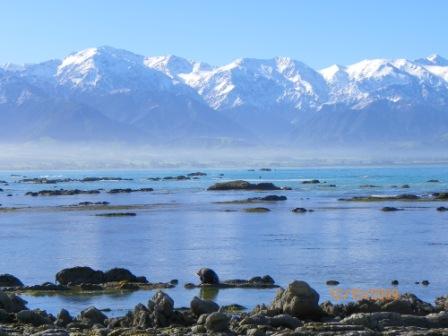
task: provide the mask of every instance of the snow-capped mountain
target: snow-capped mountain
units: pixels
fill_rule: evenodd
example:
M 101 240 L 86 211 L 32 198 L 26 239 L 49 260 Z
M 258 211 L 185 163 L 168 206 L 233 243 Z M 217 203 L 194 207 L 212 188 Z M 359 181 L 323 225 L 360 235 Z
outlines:
M 383 100 L 395 102 L 415 104 L 424 103 L 441 106 L 447 104 L 448 92 L 447 82 L 442 78 L 434 74 L 424 67 L 416 62 L 409 61 L 404 59 L 391 60 L 379 59 L 365 60 L 347 67 L 343 67 L 335 65 L 320 71 L 327 81 L 330 91 L 330 100 L 326 103 L 344 103 L 359 109 L 376 101 Z
M 69 55 L 63 59 L 24 65 L 7 64 L 0 67 L 0 121 L 9 129 L 0 135 L 2 141 L 19 141 L 49 137 L 61 140 L 99 140 L 136 141 L 171 145 L 236 144 L 286 144 L 293 146 L 304 143 L 315 144 L 345 144 L 401 142 L 418 141 L 415 137 L 425 138 L 426 142 L 447 144 L 448 136 L 448 61 L 437 54 L 413 61 L 404 59 L 378 59 L 364 60 L 352 65 L 336 65 L 317 71 L 299 61 L 284 57 L 269 59 L 240 58 L 226 65 L 216 66 L 175 56 L 144 56 L 111 47 L 88 48 Z

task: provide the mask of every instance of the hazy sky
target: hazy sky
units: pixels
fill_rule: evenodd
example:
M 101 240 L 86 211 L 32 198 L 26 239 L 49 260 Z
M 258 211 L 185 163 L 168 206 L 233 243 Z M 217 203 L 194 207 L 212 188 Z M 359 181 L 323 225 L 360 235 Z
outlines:
M 294 57 L 318 69 L 334 63 L 347 64 L 366 58 L 384 57 L 389 58 L 403 57 L 413 59 L 435 53 L 448 57 L 448 0 L 373 0 L 302 0 L 257 0 L 223 1 L 201 0 L 133 0 L 129 1 L 101 0 L 9 0 L 0 0 L 0 63 L 11 62 L 15 63 L 34 62 L 63 57 L 71 52 L 94 46 L 108 45 L 148 55 L 173 54 L 220 65 L 239 57 L 269 58 L 280 55 Z

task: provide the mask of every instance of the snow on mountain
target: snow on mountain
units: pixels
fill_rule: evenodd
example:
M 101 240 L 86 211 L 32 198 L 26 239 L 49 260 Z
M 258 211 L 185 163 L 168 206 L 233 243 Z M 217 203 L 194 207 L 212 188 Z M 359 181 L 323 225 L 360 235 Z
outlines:
M 448 60 L 441 56 L 437 54 L 433 54 L 425 58 L 421 58 L 416 60 L 415 62 L 422 65 L 437 66 L 448 66 Z
M 241 58 L 222 66 L 214 66 L 172 55 L 167 56 L 147 57 L 123 50 L 105 46 L 81 50 L 62 59 L 33 64 L 20 65 L 8 64 L 0 66 L 0 116 L 9 129 L 17 129 L 16 133 L 3 133 L 25 138 L 32 133 L 34 138 L 48 135 L 59 139 L 68 138 L 115 139 L 114 134 L 119 134 L 118 138 L 173 144 L 252 143 L 287 144 L 290 140 L 319 142 L 326 139 L 331 143 L 349 139 L 353 142 L 388 137 L 397 141 L 417 134 L 422 137 L 432 128 L 436 132 L 427 138 L 438 139 L 448 134 L 448 117 L 445 111 L 448 104 L 448 61 L 437 54 L 413 61 L 405 59 L 370 59 L 346 66 L 336 65 L 317 71 L 299 61 L 284 57 L 269 59 Z M 396 126 L 406 125 L 397 132 Z M 380 127 L 381 131 L 370 130 Z
M 172 55 L 166 56 L 145 57 L 144 64 L 149 67 L 156 69 L 164 73 L 170 77 L 174 79 L 179 79 L 182 81 L 187 81 L 188 76 L 193 73 L 199 73 L 204 71 L 208 71 L 212 70 L 212 67 L 206 63 L 192 61 L 184 58 Z
M 380 59 L 375 59 L 371 60 L 364 60 L 355 64 L 346 67 L 334 66 L 319 71 L 326 80 L 330 89 L 330 100 L 326 103 L 344 103 L 352 106 L 357 104 L 357 108 L 361 108 L 377 100 L 385 100 L 395 102 L 399 101 L 404 102 L 415 103 L 426 102 L 432 104 L 446 104 L 448 97 L 448 87 L 446 82 L 418 63 L 403 59 L 392 60 Z
M 105 46 L 106 47 L 91 48 L 72 54 L 63 59 L 57 70 L 56 76 L 59 84 L 76 89 L 85 90 L 99 90 L 111 92 L 116 91 L 123 91 L 138 90 L 142 88 L 146 90 L 163 90 L 169 88 L 173 85 L 172 81 L 160 72 L 144 66 L 144 57 L 125 50 L 117 49 Z
M 281 57 L 269 60 L 262 60 L 247 58 L 242 58 L 223 66 L 208 70 L 197 70 L 188 75 L 182 75 L 185 83 L 195 88 L 198 92 L 212 108 L 222 110 L 244 107 L 268 109 L 280 106 L 285 106 L 298 109 L 316 105 L 326 94 L 326 86 L 324 80 L 317 72 L 300 62 L 287 58 Z
M 436 54 L 434 54 L 425 58 L 417 59 L 415 62 L 421 65 L 422 65 L 429 71 L 433 74 L 439 77 L 448 82 L 448 60 Z

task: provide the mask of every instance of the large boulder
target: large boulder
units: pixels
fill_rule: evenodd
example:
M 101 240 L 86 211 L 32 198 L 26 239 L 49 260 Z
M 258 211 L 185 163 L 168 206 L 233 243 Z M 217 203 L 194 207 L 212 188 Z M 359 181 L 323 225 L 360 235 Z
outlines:
M 226 314 L 219 312 L 214 312 L 207 316 L 205 323 L 205 326 L 208 332 L 221 332 L 226 331 L 229 329 L 229 325 L 230 319 Z
M 58 326 L 65 327 L 70 323 L 74 320 L 73 319 L 69 312 L 67 310 L 63 309 L 61 309 L 61 310 L 57 316 L 55 323 Z
M 18 296 L 12 293 L 8 293 L 8 294 L 2 291 L 0 291 L 0 309 L 3 309 L 9 313 L 16 313 L 20 311 L 25 310 L 27 309 L 26 305 L 27 301 L 24 300 Z
M 104 282 L 118 282 L 122 281 L 135 282 L 141 282 L 146 283 L 148 282 L 146 278 L 144 277 L 138 277 L 136 276 L 128 270 L 123 268 L 113 268 L 104 273 Z
M 202 284 L 219 284 L 220 281 L 218 276 L 214 270 L 207 268 L 201 268 L 197 273 L 197 274 L 200 278 Z
M 195 296 L 191 302 L 190 305 L 191 310 L 194 315 L 198 317 L 203 314 L 209 314 L 215 312 L 219 310 L 219 305 L 216 303 L 210 300 L 203 300 Z
M 50 324 L 53 322 L 53 317 L 45 312 L 38 309 L 34 310 L 23 310 L 19 312 L 16 314 L 17 320 L 20 323 L 26 324 L 30 324 L 34 326 L 38 326 Z
M 152 308 L 157 312 L 162 314 L 166 317 L 170 317 L 172 315 L 174 307 L 174 301 L 170 296 L 165 293 L 161 291 L 157 291 L 155 295 L 152 298 L 152 302 L 148 303 L 148 307 Z
M 286 290 L 282 289 L 278 292 L 271 306 L 272 310 L 299 318 L 314 318 L 319 317 L 322 313 L 318 303 L 320 298 L 318 293 L 304 281 L 295 281 L 288 285 Z
M 105 276 L 103 272 L 95 270 L 89 267 L 84 267 L 76 266 L 78 267 L 67 268 L 62 270 L 56 274 L 56 281 L 63 285 L 71 284 L 72 285 L 79 285 L 84 283 L 91 284 L 97 284 L 104 283 Z
M 233 181 L 217 183 L 209 187 L 208 190 L 214 191 L 237 190 L 281 190 L 281 188 L 274 185 L 275 184 L 265 182 L 256 184 L 253 184 L 246 181 L 240 180 Z
M 16 277 L 10 274 L 1 274 L 0 277 L 0 287 L 23 287 L 24 284 Z
M 92 325 L 95 324 L 99 324 L 104 325 L 104 323 L 107 318 L 107 316 L 95 307 L 89 307 L 81 312 L 77 319 L 81 321 L 84 321 Z
M 394 312 L 401 314 L 424 315 L 434 312 L 434 307 L 430 304 L 421 300 L 413 294 L 409 293 L 405 293 L 397 298 L 387 301 L 381 305 L 381 311 Z

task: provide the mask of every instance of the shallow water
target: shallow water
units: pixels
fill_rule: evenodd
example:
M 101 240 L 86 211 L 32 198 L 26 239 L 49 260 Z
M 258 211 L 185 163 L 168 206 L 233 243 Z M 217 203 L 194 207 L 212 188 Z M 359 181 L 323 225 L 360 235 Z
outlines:
M 448 190 L 448 166 L 415 167 L 274 169 L 270 172 L 239 170 L 204 170 L 208 175 L 197 180 L 181 181 L 147 181 L 148 177 L 159 177 L 186 174 L 192 170 L 136 171 L 53 171 L 0 172 L 0 179 L 10 182 L 0 193 L 0 203 L 4 207 L 32 207 L 32 209 L 0 213 L 0 273 L 13 273 L 28 285 L 54 280 L 54 274 L 63 268 L 83 264 L 102 270 L 114 267 L 124 267 L 155 282 L 179 279 L 179 286 L 168 291 L 178 307 L 188 306 L 192 296 L 201 294 L 199 289 L 187 290 L 182 287 L 185 282 L 197 282 L 195 271 L 205 266 L 215 269 L 222 279 L 241 278 L 269 274 L 282 286 L 295 279 L 307 280 L 321 295 L 321 301 L 332 298 L 325 283 L 329 279 L 339 280 L 343 289 L 390 288 L 391 279 L 399 279 L 399 292 L 409 291 L 428 301 L 433 301 L 436 296 L 448 294 L 448 214 L 434 210 L 441 205 L 448 206 L 446 202 L 344 202 L 337 199 L 357 195 L 414 193 L 418 194 Z M 63 307 L 74 313 L 90 305 L 112 309 L 110 314 L 117 315 L 141 302 L 146 302 L 154 293 L 147 291 L 111 295 L 71 296 L 24 296 L 30 307 L 39 307 L 55 313 Z M 138 213 L 136 217 L 107 218 L 94 216 L 101 211 L 63 211 L 52 206 L 76 204 L 83 201 L 109 201 L 113 205 L 140 204 L 153 206 L 129 210 Z M 274 296 L 276 290 L 226 289 L 210 295 L 220 304 L 238 303 L 250 308 L 259 303 L 269 303 Z M 210 184 L 233 179 L 272 182 L 280 186 L 290 186 L 294 190 L 274 192 L 205 191 Z M 25 192 L 57 188 L 72 189 L 151 188 L 154 192 L 111 195 L 103 192 L 98 195 L 43 197 L 24 196 Z M 19 177 L 10 174 L 49 178 L 97 176 L 130 177 L 134 181 L 75 182 L 46 185 L 18 183 Z M 286 195 L 288 201 L 258 205 L 215 203 L 268 194 Z M 254 206 L 266 206 L 272 210 L 268 213 L 246 213 L 241 209 Z M 314 209 L 314 213 L 296 214 L 289 211 L 297 206 Z M 392 213 L 379 211 L 385 205 L 402 207 L 406 210 Z M 304 185 L 301 181 L 315 178 L 328 183 Z M 413 283 L 429 279 L 430 285 L 426 287 Z M 393 188 L 408 183 L 409 189 Z M 374 188 L 360 188 L 366 184 L 378 186 Z M 431 179 L 438 179 L 441 183 L 427 183 Z

